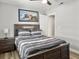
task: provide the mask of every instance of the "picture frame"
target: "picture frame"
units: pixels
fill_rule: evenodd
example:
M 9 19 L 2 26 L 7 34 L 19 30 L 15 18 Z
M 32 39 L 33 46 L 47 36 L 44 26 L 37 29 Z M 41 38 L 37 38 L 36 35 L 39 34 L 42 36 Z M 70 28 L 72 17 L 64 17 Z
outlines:
M 38 11 L 26 10 L 22 9 L 18 9 L 18 12 L 19 16 L 18 14 L 19 22 L 39 22 L 39 12 Z

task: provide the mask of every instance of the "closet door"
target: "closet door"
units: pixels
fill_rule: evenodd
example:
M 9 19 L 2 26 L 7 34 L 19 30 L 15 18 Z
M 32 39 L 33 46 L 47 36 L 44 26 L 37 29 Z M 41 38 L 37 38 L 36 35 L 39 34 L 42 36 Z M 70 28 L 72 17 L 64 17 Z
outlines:
M 48 24 L 48 36 L 50 37 L 54 37 L 55 35 L 55 15 L 51 15 L 50 17 L 49 15 Z

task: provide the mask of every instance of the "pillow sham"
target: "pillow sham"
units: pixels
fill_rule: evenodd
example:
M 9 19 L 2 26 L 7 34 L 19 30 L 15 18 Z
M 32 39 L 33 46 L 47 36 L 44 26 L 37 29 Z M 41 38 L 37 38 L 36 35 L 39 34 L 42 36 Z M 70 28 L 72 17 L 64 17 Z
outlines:
M 18 36 L 30 36 L 31 35 L 29 31 L 20 31 L 19 33 L 18 31 Z
M 41 31 L 31 31 L 31 35 L 41 35 Z

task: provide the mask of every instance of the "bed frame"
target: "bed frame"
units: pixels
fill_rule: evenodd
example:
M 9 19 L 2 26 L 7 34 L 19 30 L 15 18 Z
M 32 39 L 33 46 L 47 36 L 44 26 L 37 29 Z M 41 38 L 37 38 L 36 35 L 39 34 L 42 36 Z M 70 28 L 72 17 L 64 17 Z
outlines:
M 58 46 L 48 49 L 40 51 L 36 53 L 32 54 L 28 56 L 28 59 L 70 59 L 69 55 L 70 57 L 69 50 L 69 44 L 68 43 L 65 43 L 61 44 Z M 39 25 L 32 25 L 28 24 L 30 25 L 24 24 L 15 24 L 14 27 L 14 36 L 17 36 L 18 31 L 16 30 L 19 29 L 27 29 L 36 30 L 40 30 L 40 29 Z

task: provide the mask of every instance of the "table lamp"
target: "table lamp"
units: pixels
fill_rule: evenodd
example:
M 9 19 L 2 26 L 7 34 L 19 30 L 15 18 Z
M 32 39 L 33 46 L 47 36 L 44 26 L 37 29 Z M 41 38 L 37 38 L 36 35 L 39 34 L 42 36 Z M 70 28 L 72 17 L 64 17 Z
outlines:
M 5 39 L 8 39 L 8 32 L 9 32 L 8 28 L 5 28 L 4 31 Z

